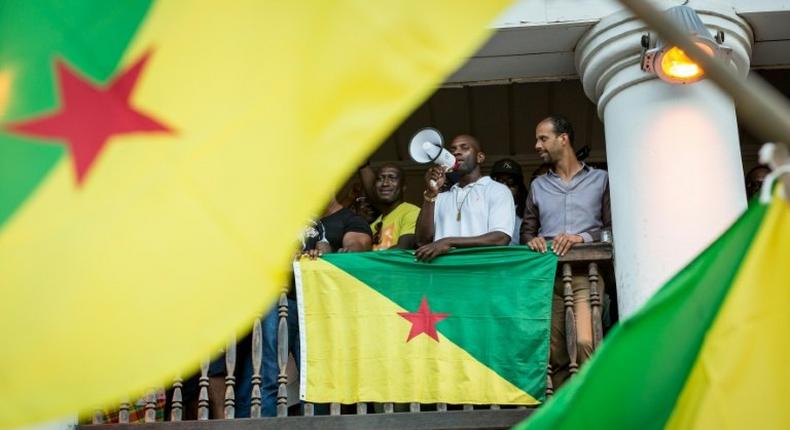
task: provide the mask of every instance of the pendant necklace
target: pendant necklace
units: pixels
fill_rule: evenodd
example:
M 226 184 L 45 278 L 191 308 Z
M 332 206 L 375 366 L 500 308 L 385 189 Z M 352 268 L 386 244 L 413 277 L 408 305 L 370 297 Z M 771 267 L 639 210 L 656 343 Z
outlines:
M 469 188 L 460 203 L 460 205 L 457 198 L 456 199 L 457 214 L 456 221 L 459 222 L 461 221 L 461 214 L 462 208 L 466 200 L 471 193 L 471 186 L 469 186 Z

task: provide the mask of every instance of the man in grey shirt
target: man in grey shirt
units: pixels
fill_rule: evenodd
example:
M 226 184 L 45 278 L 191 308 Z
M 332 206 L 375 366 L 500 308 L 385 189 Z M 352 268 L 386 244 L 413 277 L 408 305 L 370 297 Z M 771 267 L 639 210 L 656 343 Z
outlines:
M 559 115 L 551 115 L 536 126 L 536 150 L 543 161 L 553 166 L 549 172 L 534 179 L 530 186 L 520 233 L 520 242 L 539 252 L 548 252 L 547 240 L 552 241 L 551 250 L 561 257 L 576 243 L 599 241 L 602 230 L 611 228 L 608 176 L 606 171 L 595 169 L 578 160 L 573 147 L 574 132 L 570 121 Z M 551 360 L 554 377 L 554 388 L 558 387 L 567 379 L 569 361 L 565 340 L 563 287 L 560 276 L 555 280 L 552 310 Z M 589 281 L 586 275 L 574 275 L 573 280 L 574 308 L 577 325 L 577 347 L 579 365 L 587 360 L 592 352 L 592 331 Z M 602 295 L 604 287 L 601 279 L 598 284 Z

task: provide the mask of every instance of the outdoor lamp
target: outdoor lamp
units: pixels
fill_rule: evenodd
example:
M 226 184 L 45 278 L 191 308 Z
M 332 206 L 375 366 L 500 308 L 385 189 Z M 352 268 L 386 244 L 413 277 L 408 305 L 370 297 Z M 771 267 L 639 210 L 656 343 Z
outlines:
M 643 50 L 641 60 L 641 69 L 650 73 L 654 73 L 665 82 L 676 84 L 684 84 L 691 83 L 701 80 L 705 75 L 704 70 L 682 50 L 675 46 L 669 45 L 659 38 L 653 42 L 649 33 L 642 36 L 642 42 Z M 683 29 L 696 45 L 709 55 L 727 58 L 731 55 L 731 48 L 722 45 L 724 38 L 724 32 L 718 31 L 714 39 L 706 28 L 697 14 L 691 7 L 682 5 L 673 7 L 665 11 L 668 17 Z

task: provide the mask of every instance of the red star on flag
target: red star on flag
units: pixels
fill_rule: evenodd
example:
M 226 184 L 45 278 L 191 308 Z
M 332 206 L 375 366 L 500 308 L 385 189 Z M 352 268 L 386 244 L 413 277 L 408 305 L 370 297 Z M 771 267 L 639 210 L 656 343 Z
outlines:
M 126 70 L 113 78 L 107 86 L 97 86 L 61 60 L 56 60 L 57 80 L 60 89 L 61 107 L 54 113 L 8 125 L 7 129 L 17 133 L 45 139 L 59 139 L 67 145 L 72 158 L 78 184 L 82 184 L 88 172 L 111 136 L 139 132 L 172 132 L 169 128 L 131 105 L 130 97 L 149 56 L 145 54 L 134 64 Z
M 422 333 L 426 334 L 438 342 L 439 340 L 435 324 L 451 315 L 447 313 L 432 313 L 427 301 L 427 297 L 423 295 L 422 301 L 417 312 L 398 312 L 398 314 L 413 323 L 408 337 L 407 342 Z

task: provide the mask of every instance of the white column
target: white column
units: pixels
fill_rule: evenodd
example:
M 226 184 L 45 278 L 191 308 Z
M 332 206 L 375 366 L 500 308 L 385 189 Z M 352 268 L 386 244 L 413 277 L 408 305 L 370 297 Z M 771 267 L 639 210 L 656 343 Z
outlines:
M 603 19 L 580 40 L 576 50 L 576 65 L 586 93 L 598 106 L 598 112 L 605 125 L 606 150 L 609 170 L 615 249 L 615 272 L 621 318 L 638 310 L 653 293 L 717 238 L 746 208 L 743 173 L 734 103 L 709 80 L 687 85 L 670 85 L 640 70 L 640 36 L 648 31 L 642 23 L 623 11 Z M 733 65 L 744 77 L 748 70 L 753 37 L 749 26 L 729 8 L 692 1 L 689 6 L 694 7 L 709 30 L 725 31 L 725 44 L 733 48 Z

